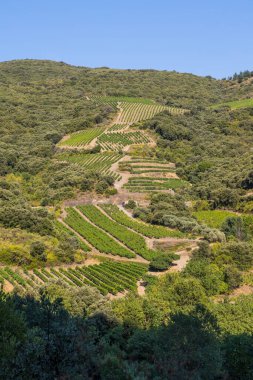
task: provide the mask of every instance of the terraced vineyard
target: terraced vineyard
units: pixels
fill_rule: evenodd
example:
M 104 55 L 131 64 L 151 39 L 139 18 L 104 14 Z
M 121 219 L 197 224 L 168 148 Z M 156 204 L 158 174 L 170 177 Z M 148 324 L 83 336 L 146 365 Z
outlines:
M 143 159 L 143 160 L 139 159 L 139 160 L 132 159 L 126 161 L 126 160 L 120 163 L 119 167 L 121 171 L 128 171 L 132 174 L 153 173 L 170 173 L 175 172 L 175 167 L 171 164 L 165 161 L 153 160 L 147 160 Z
M 154 238 L 177 237 L 179 238 L 184 236 L 184 234 L 178 230 L 174 230 L 161 226 L 151 225 L 137 220 L 130 217 L 124 212 L 119 209 L 116 205 L 108 204 L 104 204 L 99 206 L 104 211 L 115 221 L 120 224 L 129 228 L 147 237 Z
M 122 149 L 126 146 L 134 144 L 146 144 L 150 142 L 151 141 L 149 137 L 141 131 L 135 131 L 131 132 L 123 132 L 105 133 L 101 135 L 98 139 L 98 143 L 102 148 L 104 150 L 115 150 L 117 151 Z
M 57 220 L 56 220 L 54 224 L 55 231 L 60 235 L 64 234 L 69 237 L 75 237 L 78 241 L 80 247 L 83 251 L 88 252 L 91 250 L 89 246 L 82 241 L 76 234 L 62 223 Z
M 85 146 L 92 142 L 92 140 L 93 140 L 104 132 L 105 128 L 106 127 L 97 127 L 93 128 L 89 128 L 89 129 L 73 133 L 68 138 L 61 141 L 58 145 L 61 146 L 78 147 Z
M 38 288 L 42 285 L 54 281 L 60 280 L 62 284 L 79 287 L 87 285 L 97 288 L 101 294 L 106 295 L 109 293 L 114 294 L 128 290 L 136 290 L 136 283 L 143 275 L 147 271 L 147 267 L 145 264 L 133 263 L 122 263 L 111 261 L 106 261 L 100 264 L 88 266 L 77 266 L 74 268 L 61 268 L 35 269 L 32 271 L 28 271 L 24 269 L 12 269 L 8 267 L 0 269 L 0 283 L 4 284 L 7 280 L 13 287 L 18 286 L 28 291 Z
M 148 119 L 152 118 L 155 114 L 159 113 L 165 110 L 169 110 L 169 108 L 165 106 L 153 104 L 131 103 L 127 102 L 123 102 L 119 104 L 119 106 L 123 111 L 118 121 L 118 123 L 125 124 L 129 124 Z
M 128 125 L 116 124 L 113 125 L 107 129 L 106 133 L 109 133 L 117 131 L 123 131 L 127 129 L 128 129 Z
M 129 229 L 125 226 L 111 219 L 107 216 L 102 213 L 96 206 L 90 205 L 83 206 L 79 206 L 78 209 L 93 223 L 105 231 L 118 240 L 131 250 L 137 254 L 150 261 L 153 257 L 157 256 L 157 252 L 154 251 L 147 248 L 145 239 L 139 234 Z
M 136 255 L 127 248 L 119 243 L 108 234 L 101 229 L 92 224 L 82 217 L 75 209 L 71 208 L 66 208 L 67 216 L 64 221 L 80 235 L 90 244 L 94 247 L 100 252 L 130 258 L 134 258 Z
M 107 104 L 119 108 L 123 111 L 117 123 L 124 124 L 129 124 L 144 120 L 151 118 L 156 114 L 166 110 L 172 114 L 178 115 L 186 112 L 186 110 L 184 109 L 157 104 L 153 100 L 142 98 L 120 97 L 94 96 L 90 98 L 98 104 Z
M 110 175 L 115 179 L 118 180 L 121 178 L 120 174 L 110 171 L 110 167 L 122 157 L 122 155 L 118 153 L 114 152 L 105 152 L 101 153 L 94 154 L 76 153 L 74 154 L 64 153 L 57 156 L 59 160 L 62 160 L 77 164 L 89 170 L 95 171 L 103 174 Z
M 159 179 L 152 177 L 153 178 L 141 177 L 133 177 L 129 179 L 128 183 L 124 185 L 124 188 L 131 192 L 150 192 L 154 191 L 175 190 L 187 186 L 187 182 L 177 178 L 159 178 Z
M 57 281 L 64 285 L 81 287 L 85 285 L 96 287 L 103 295 L 114 294 L 128 290 L 136 290 L 136 283 L 147 270 L 147 265 L 138 263 L 138 261 L 150 261 L 161 253 L 150 248 L 152 243 L 149 239 L 185 238 L 187 236 L 179 231 L 160 226 L 150 225 L 128 216 L 115 205 L 109 204 L 101 204 L 97 206 L 87 204 L 82 206 L 65 208 L 63 218 L 53 223 L 56 235 L 75 236 L 79 243 L 80 248 L 89 255 L 97 254 L 101 256 L 108 255 L 119 256 L 128 259 L 135 259 L 136 262 L 121 263 L 116 261 L 106 261 L 99 265 L 81 266 L 66 268 L 35 269 L 31 270 L 11 268 L 0 268 L 0 285 L 8 283 L 14 287 L 18 286 L 27 290 L 37 288 L 51 281 Z M 175 177 L 175 166 L 161 159 L 133 155 L 125 161 L 119 161 L 125 158 L 124 148 L 130 146 L 135 147 L 137 151 L 146 145 L 154 142 L 148 133 L 142 130 L 131 129 L 129 125 L 153 117 L 156 113 L 166 110 L 177 113 L 181 113 L 185 110 L 178 110 L 157 104 L 149 99 L 121 97 L 92 97 L 92 101 L 102 104 L 107 104 L 119 111 L 117 121 L 108 127 L 97 127 L 74 133 L 61 141 L 58 145 L 62 147 L 78 148 L 93 147 L 95 142 L 102 147 L 102 152 L 96 153 L 69 151 L 62 152 L 57 155 L 58 160 L 68 162 L 105 175 L 111 175 L 120 185 L 117 190 L 127 193 L 161 191 L 179 188 L 188 184 L 177 178 L 169 178 L 169 176 Z

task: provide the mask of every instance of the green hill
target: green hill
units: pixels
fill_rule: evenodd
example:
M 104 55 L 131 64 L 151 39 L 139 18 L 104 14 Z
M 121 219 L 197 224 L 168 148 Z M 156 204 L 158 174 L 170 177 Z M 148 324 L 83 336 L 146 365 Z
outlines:
M 5 379 L 204 379 L 252 379 L 253 235 L 253 143 L 252 78 L 247 76 L 221 80 L 181 73 L 152 70 L 120 70 L 105 68 L 76 67 L 59 62 L 32 60 L 0 62 L 0 378 Z

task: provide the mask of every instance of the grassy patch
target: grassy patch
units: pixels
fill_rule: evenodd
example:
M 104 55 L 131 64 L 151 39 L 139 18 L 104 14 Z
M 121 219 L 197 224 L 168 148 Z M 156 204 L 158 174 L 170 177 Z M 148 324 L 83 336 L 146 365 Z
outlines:
M 245 99 L 228 102 L 222 103 L 217 104 L 212 106 L 211 108 L 219 108 L 223 106 L 228 106 L 232 109 L 237 109 L 242 108 L 253 107 L 253 98 L 249 98 L 251 99 Z
M 222 210 L 204 210 L 206 211 L 201 211 L 193 212 L 193 214 L 199 222 L 202 222 L 212 228 L 220 228 L 226 218 L 233 216 L 234 216 L 238 215 L 230 211 Z

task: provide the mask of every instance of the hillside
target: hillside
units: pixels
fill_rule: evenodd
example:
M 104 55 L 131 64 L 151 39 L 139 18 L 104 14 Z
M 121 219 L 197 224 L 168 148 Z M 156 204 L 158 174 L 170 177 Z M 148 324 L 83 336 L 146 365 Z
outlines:
M 235 79 L 219 80 L 174 72 L 150 70 L 124 70 L 78 67 L 51 61 L 24 60 L 0 63 L 0 318 L 1 334 L 0 378 L 9 379 L 25 378 L 66 379 L 251 379 L 253 365 L 250 353 L 252 342 L 253 272 L 253 142 L 252 81 L 248 78 L 239 82 Z

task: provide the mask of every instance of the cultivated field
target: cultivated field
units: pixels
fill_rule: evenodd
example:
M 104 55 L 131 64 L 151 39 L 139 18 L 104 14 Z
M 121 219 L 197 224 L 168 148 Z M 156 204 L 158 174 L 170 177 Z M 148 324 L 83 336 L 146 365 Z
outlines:
M 115 205 L 109 204 L 104 204 L 99 206 L 114 220 L 118 223 L 131 229 L 147 237 L 151 238 L 155 238 L 160 239 L 158 238 L 173 237 L 177 237 L 179 238 L 184 236 L 184 234 L 177 230 L 173 230 L 162 226 L 151 225 L 137 220 L 127 215 Z
M 122 155 L 118 153 L 110 151 L 106 152 L 94 154 L 78 153 L 73 154 L 65 153 L 58 155 L 58 159 L 69 162 L 74 163 L 83 167 L 89 170 L 95 171 L 103 174 L 110 175 L 115 179 L 118 180 L 121 178 L 120 174 L 115 173 L 110 170 L 111 166 L 119 160 L 121 159 Z
M 65 207 L 62 216 L 54 223 L 55 233 L 71 238 L 76 237 L 80 248 L 87 256 L 98 255 L 106 261 L 98 265 L 81 265 L 28 270 L 5 267 L 0 269 L 0 283 L 6 283 L 13 287 L 18 286 L 27 290 L 36 288 L 51 281 L 57 281 L 63 284 L 81 287 L 85 285 L 94 286 L 103 294 L 115 294 L 129 290 L 136 290 L 137 282 L 147 270 L 147 263 L 161 253 L 153 248 L 155 242 L 179 239 L 188 237 L 180 231 L 160 226 L 147 224 L 128 215 L 115 204 L 101 203 L 97 205 L 86 204 L 75 207 Z M 185 112 L 185 110 L 160 105 L 149 99 L 122 97 L 102 97 L 90 97 L 91 101 L 113 107 L 118 114 L 117 119 L 111 125 L 100 127 L 98 126 L 74 133 L 62 139 L 58 145 L 59 148 L 71 148 L 71 151 L 64 150 L 57 154 L 57 160 L 72 163 L 90 171 L 112 176 L 118 185 L 116 187 L 119 193 L 129 194 L 131 200 L 131 193 L 150 193 L 154 191 L 168 191 L 178 189 L 188 184 L 176 177 L 174 165 L 162 159 L 133 155 L 127 156 L 126 151 L 133 146 L 136 152 L 146 147 L 152 148 L 156 145 L 152 134 L 131 125 L 152 117 L 156 114 L 165 110 L 174 114 L 179 114 Z M 100 145 L 101 153 L 91 153 L 86 149 Z M 116 261 L 111 260 L 113 256 Z
M 98 143 L 102 148 L 104 150 L 114 151 L 118 151 L 122 149 L 127 146 L 135 144 L 147 144 L 151 142 L 150 138 L 142 131 L 118 131 L 120 132 L 109 133 L 105 133 L 101 135 L 98 139 Z
M 93 128 L 89 128 L 89 129 L 73 133 L 67 138 L 61 141 L 60 140 L 59 146 L 63 146 L 76 147 L 85 146 L 89 144 L 97 137 L 103 133 L 105 129 L 104 127 L 97 127 Z
M 178 108 L 157 104 L 153 100 L 141 98 L 120 97 L 92 96 L 89 99 L 97 104 L 104 104 L 112 107 L 119 112 L 116 124 L 108 127 L 99 127 L 91 128 L 82 131 L 76 132 L 65 138 L 57 145 L 60 147 L 84 147 L 88 145 L 100 135 L 99 142 L 103 147 L 104 150 L 117 150 L 127 145 L 145 143 L 149 141 L 148 137 L 142 136 L 141 132 L 131 132 L 134 134 L 126 137 L 122 136 L 129 125 L 144 120 L 152 118 L 156 114 L 166 110 L 172 114 L 178 115 L 186 112 L 186 110 Z M 115 134 L 112 132 L 120 132 L 122 135 Z M 111 138 L 106 134 L 112 133 Z
M 73 268 L 46 268 L 29 270 L 21 269 L 12 269 L 8 267 L 2 268 L 0 270 L 0 284 L 9 283 L 13 287 L 17 286 L 29 291 L 40 287 L 41 285 L 49 283 L 53 281 L 57 281 L 64 286 L 65 285 L 80 287 L 87 285 L 97 288 L 101 294 L 106 295 L 109 293 L 114 294 L 128 290 L 136 290 L 136 286 L 137 282 L 147 270 L 147 266 L 145 264 L 133 263 L 121 263 L 107 260 L 98 265 L 82 266 L 77 266 Z
M 133 177 L 129 179 L 128 183 L 124 185 L 124 188 L 131 192 L 151 192 L 155 191 L 174 190 L 187 186 L 187 182 L 184 181 L 178 178 L 157 178 L 159 179 L 152 177 L 153 178 L 143 177 Z

